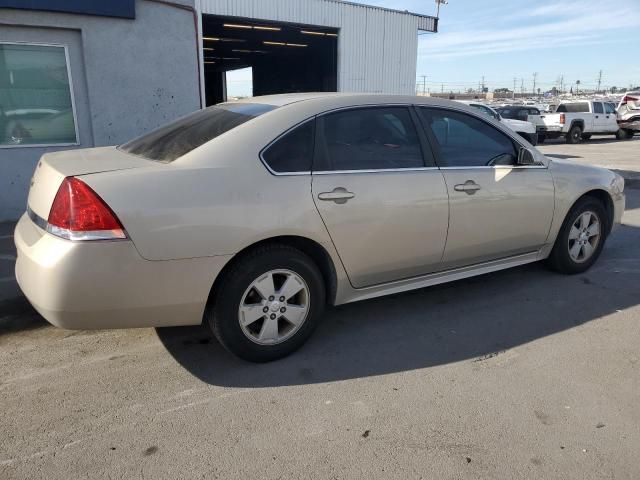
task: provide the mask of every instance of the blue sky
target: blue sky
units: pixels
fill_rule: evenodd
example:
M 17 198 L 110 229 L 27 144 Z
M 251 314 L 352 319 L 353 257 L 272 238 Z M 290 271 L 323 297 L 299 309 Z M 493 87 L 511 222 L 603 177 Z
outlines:
M 486 84 L 491 90 L 498 87 L 513 88 L 513 77 L 517 78 L 518 90 L 523 78 L 525 88 L 530 91 L 533 81 L 533 73 L 537 72 L 537 85 L 544 90 L 552 88 L 563 74 L 566 86 L 581 80 L 581 88 L 596 88 L 599 70 L 603 70 L 602 87 L 640 85 L 640 0 L 473 0 L 449 0 L 449 4 L 440 8 L 440 33 L 420 35 L 417 63 L 417 76 L 427 75 L 427 89 L 438 91 L 442 89 L 455 91 L 476 88 L 484 75 Z M 435 15 L 436 7 L 434 0 L 360 0 L 361 3 L 431 15 Z M 246 71 L 229 74 L 230 93 L 235 90 L 240 94 L 249 94 L 249 77 Z
M 440 8 L 440 33 L 420 36 L 417 69 L 417 75 L 427 75 L 427 87 L 439 91 L 442 83 L 454 90 L 476 87 L 484 74 L 488 88 L 505 87 L 513 88 L 513 78 L 517 77 L 517 89 L 524 77 L 525 87 L 531 88 L 534 73 L 538 71 L 537 84 L 544 89 L 552 88 L 560 75 L 564 75 L 566 85 L 579 80 L 586 88 L 596 88 L 599 70 L 603 71 L 602 86 L 619 86 L 640 85 L 640 0 L 449 0 L 449 4 Z M 413 12 L 434 15 L 436 9 L 435 0 L 371 0 L 364 3 Z

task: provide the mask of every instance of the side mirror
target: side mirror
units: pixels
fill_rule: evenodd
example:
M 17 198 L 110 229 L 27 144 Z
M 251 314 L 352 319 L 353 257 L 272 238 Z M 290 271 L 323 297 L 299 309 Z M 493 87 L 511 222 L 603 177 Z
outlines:
M 534 155 L 532 151 L 527 148 L 522 147 L 519 152 L 517 161 L 517 165 L 522 166 L 534 165 L 536 163 Z

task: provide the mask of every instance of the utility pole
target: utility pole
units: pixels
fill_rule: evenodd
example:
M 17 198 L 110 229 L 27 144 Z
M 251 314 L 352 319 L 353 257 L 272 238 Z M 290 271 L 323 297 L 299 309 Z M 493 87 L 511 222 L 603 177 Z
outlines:
M 533 73 L 533 90 L 534 96 L 536 93 L 536 82 L 538 74 L 538 72 L 534 72 L 536 73 Z
M 563 94 L 564 90 L 564 77 L 562 74 L 560 77 L 560 94 Z
M 521 94 L 524 95 L 524 78 L 521 78 L 521 86 L 520 91 L 521 89 Z
M 516 99 L 515 98 L 516 82 L 517 80 L 514 76 L 513 82 L 513 86 L 512 99 Z
M 423 82 L 423 86 L 422 90 L 423 96 L 425 95 L 426 91 L 426 75 L 422 75 Z
M 602 79 L 602 75 L 603 73 L 601 69 L 599 72 L 598 78 L 597 89 L 596 93 L 599 93 L 600 91 L 601 83 Z
M 576 95 L 578 95 L 579 91 L 580 80 L 577 80 L 576 83 Z

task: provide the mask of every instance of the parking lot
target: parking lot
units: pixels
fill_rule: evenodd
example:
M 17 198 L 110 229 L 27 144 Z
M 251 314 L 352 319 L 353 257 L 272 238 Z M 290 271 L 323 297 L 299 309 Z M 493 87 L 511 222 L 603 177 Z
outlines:
M 585 274 L 571 277 L 555 274 L 536 264 L 435 287 L 330 309 L 322 325 L 301 351 L 283 360 L 261 365 L 245 363 L 227 354 L 202 327 L 100 331 L 65 331 L 49 326 L 21 298 L 11 274 L 14 258 L 10 224 L 0 226 L 0 479 L 140 478 L 300 478 L 569 479 L 639 479 L 640 402 L 640 138 L 619 142 L 610 137 L 599 137 L 578 146 L 549 141 L 539 149 L 552 158 L 606 166 L 627 178 L 627 208 L 622 225 L 610 238 L 598 263 Z

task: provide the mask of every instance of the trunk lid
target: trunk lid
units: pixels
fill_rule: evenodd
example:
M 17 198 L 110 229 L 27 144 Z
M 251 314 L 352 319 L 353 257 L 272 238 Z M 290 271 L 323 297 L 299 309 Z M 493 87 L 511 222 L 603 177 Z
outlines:
M 127 154 L 114 147 L 101 147 L 88 149 L 69 150 L 44 154 L 37 165 L 31 180 L 27 206 L 37 215 L 46 220 L 57 191 L 64 178 L 70 176 L 78 176 L 95 173 L 136 168 L 157 166 L 160 164 L 142 158 Z

